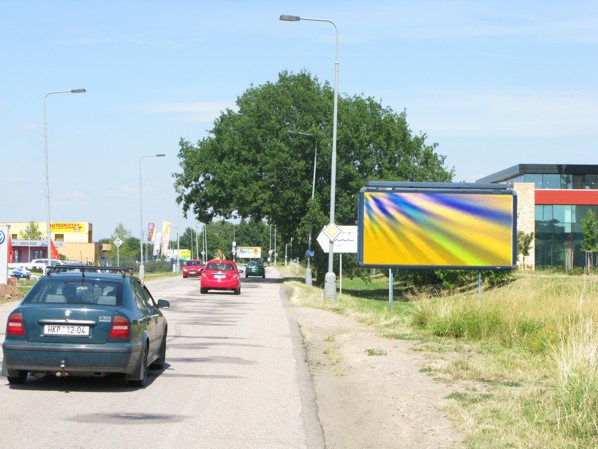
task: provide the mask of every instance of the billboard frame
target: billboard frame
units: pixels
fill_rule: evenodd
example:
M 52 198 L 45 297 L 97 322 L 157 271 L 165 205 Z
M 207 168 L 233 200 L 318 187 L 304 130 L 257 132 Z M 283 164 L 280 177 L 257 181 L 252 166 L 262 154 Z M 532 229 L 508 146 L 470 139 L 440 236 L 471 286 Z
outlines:
M 398 182 L 370 181 L 359 191 L 358 208 L 358 244 L 357 261 L 359 266 L 363 268 L 414 269 L 440 269 L 463 270 L 511 270 L 517 267 L 517 195 L 511 183 L 507 184 L 450 183 L 444 183 L 426 182 L 422 183 L 410 182 Z M 475 264 L 471 265 L 447 264 L 408 264 L 392 263 L 389 259 L 388 263 L 373 263 L 364 261 L 364 241 L 365 237 L 364 222 L 365 204 L 364 195 L 369 192 L 410 193 L 418 193 L 448 195 L 458 195 L 462 194 L 475 195 L 509 195 L 512 199 L 510 246 L 510 264 Z

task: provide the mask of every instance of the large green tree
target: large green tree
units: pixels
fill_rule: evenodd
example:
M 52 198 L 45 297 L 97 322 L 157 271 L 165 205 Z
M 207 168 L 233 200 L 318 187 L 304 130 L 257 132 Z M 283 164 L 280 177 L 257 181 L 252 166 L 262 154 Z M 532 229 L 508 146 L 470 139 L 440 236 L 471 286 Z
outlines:
M 296 74 L 280 73 L 277 82 L 251 87 L 237 98 L 237 110 L 227 109 L 217 118 L 209 135 L 194 145 L 184 139 L 180 141 L 179 162 L 182 172 L 174 174 L 176 187 L 185 214 L 192 214 L 199 222 L 210 222 L 215 217 L 227 218 L 238 217 L 258 221 L 265 220 L 276 227 L 280 241 L 288 242 L 294 237 L 294 248 L 306 247 L 310 226 L 314 231 L 314 239 L 329 219 L 331 159 L 332 150 L 333 90 L 328 83 L 321 84 L 307 72 Z M 339 95 L 338 119 L 335 223 L 342 225 L 356 224 L 358 192 L 368 180 L 450 182 L 455 172 L 445 166 L 445 157 L 436 153 L 436 144 L 426 144 L 426 134 L 413 135 L 407 123 L 405 113 L 396 113 L 371 97 Z M 314 148 L 317 141 L 316 194 L 311 201 Z M 315 258 L 319 268 L 325 267 L 325 256 L 320 254 Z M 312 135 L 313 139 L 291 134 L 287 131 L 297 131 Z M 320 281 L 323 277 L 325 268 L 315 270 Z M 343 265 L 343 270 L 351 270 L 350 266 Z

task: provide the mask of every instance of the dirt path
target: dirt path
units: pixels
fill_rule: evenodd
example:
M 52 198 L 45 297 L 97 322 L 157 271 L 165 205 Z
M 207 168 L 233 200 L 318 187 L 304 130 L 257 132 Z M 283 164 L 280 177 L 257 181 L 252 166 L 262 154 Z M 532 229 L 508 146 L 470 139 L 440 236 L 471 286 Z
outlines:
M 427 364 L 421 353 L 415 352 L 410 342 L 382 338 L 349 318 L 326 311 L 300 307 L 296 307 L 294 312 L 305 340 L 306 350 L 317 399 L 318 412 L 324 432 L 327 449 L 446 449 L 460 448 L 461 436 L 454 428 L 443 410 L 451 390 L 449 386 L 435 381 L 421 371 Z

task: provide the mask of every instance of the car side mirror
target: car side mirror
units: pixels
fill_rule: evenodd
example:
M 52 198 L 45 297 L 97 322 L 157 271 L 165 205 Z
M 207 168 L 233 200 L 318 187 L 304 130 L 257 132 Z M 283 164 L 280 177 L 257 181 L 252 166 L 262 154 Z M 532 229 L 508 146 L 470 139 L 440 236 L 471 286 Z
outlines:
M 245 271 L 242 269 L 237 270 L 240 272 L 238 273 L 242 273 Z
M 169 301 L 161 299 L 159 299 L 157 305 L 160 310 L 160 308 L 164 308 L 166 309 L 170 307 L 170 305 Z

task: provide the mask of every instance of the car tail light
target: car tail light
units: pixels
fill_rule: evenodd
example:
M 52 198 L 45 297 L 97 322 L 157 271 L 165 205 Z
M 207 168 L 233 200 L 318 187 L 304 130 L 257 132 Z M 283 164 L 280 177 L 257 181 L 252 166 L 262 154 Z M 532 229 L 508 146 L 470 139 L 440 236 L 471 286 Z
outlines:
M 6 334 L 12 336 L 25 336 L 25 332 L 22 313 L 15 313 L 9 317 L 6 330 Z
M 108 338 L 112 339 L 116 339 L 129 338 L 130 334 L 130 325 L 129 320 L 122 316 L 115 316 L 114 320 L 113 320 L 111 329 Z

